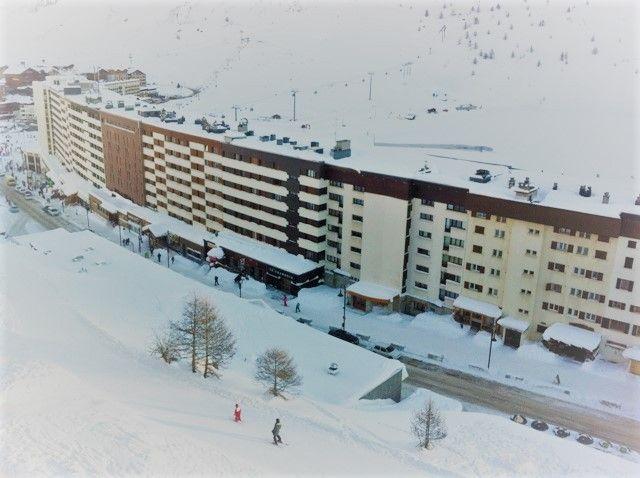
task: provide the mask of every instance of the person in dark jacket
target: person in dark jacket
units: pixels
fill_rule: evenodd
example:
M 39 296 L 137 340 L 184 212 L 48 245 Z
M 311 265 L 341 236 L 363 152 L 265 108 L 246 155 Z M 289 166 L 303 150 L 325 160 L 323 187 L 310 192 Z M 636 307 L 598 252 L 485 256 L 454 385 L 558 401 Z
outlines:
M 279 444 L 277 443 L 282 443 L 282 440 L 280 435 L 281 423 L 279 417 L 275 422 L 274 427 L 272 431 L 275 446 Z

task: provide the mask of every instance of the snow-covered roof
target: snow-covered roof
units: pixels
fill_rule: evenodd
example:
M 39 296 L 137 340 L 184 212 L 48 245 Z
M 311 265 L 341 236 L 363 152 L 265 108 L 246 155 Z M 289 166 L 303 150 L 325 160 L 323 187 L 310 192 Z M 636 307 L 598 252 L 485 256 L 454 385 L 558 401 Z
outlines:
M 517 331 L 521 333 L 527 330 L 530 326 L 530 322 L 525 320 L 515 318 L 510 316 L 507 316 L 502 318 L 497 321 L 498 325 L 499 325 L 505 328 Z
M 502 315 L 502 311 L 497 305 L 474 299 L 461 295 L 460 295 L 453 301 L 453 307 L 471 311 L 488 317 L 498 319 Z
M 554 323 L 543 332 L 543 340 L 548 341 L 553 340 L 577 347 L 592 351 L 596 350 L 599 346 L 602 340 L 601 334 L 564 323 Z
M 317 263 L 300 256 L 293 255 L 284 250 L 237 234 L 230 231 L 220 231 L 212 240 L 216 245 L 244 256 L 252 258 L 263 263 L 294 274 L 299 275 L 312 271 L 320 267 Z
M 640 346 L 634 346 L 636 347 L 631 347 L 624 350 L 622 354 L 625 358 L 636 361 L 640 361 Z
M 396 289 L 364 281 L 358 281 L 348 286 L 346 290 L 351 293 L 374 299 L 390 301 L 401 293 Z
M 208 251 L 207 256 L 213 259 L 219 260 L 223 258 L 224 256 L 224 251 L 221 247 L 217 246 L 218 247 L 213 248 Z

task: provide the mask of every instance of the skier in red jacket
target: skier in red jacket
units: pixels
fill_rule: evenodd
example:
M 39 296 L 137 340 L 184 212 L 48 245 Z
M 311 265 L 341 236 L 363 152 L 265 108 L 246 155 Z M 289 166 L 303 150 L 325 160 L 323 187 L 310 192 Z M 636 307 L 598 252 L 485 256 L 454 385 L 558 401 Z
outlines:
M 234 421 L 236 422 L 240 422 L 241 420 L 241 410 L 238 404 L 235 405 L 234 416 Z

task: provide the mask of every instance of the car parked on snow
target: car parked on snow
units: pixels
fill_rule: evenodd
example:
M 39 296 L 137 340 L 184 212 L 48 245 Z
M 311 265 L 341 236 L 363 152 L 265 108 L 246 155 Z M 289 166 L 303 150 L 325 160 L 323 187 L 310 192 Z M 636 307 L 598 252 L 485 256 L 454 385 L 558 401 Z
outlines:
M 385 346 L 381 345 L 375 345 L 372 350 L 373 352 L 388 358 L 393 358 L 391 354 L 395 351 L 395 347 L 392 345 Z
M 24 197 L 27 199 L 33 199 L 34 197 L 33 193 L 31 191 L 27 190 L 24 193 Z
M 359 345 L 359 338 L 343 329 L 334 328 L 336 329 L 331 329 L 328 333 L 334 337 L 335 337 L 353 344 Z
M 51 216 L 59 216 L 61 213 L 60 209 L 56 208 L 58 207 L 50 206 L 45 206 L 43 209 L 45 212 Z

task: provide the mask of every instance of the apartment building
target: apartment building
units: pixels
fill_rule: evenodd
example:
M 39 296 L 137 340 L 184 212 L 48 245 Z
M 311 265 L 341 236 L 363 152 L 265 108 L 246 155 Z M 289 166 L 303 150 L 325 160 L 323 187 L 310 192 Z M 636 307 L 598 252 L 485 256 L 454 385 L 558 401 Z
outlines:
M 232 231 L 312 261 L 324 268 L 325 281 L 346 287 L 350 305 L 368 311 L 374 306 L 416 314 L 424 310 L 455 311 L 457 318 L 480 328 L 493 328 L 495 319 L 509 317 L 521 334 L 534 338 L 555 322 L 569 323 L 604 335 L 609 356 L 616 358 L 625 347 L 640 343 L 640 294 L 636 285 L 640 228 L 638 191 L 592 194 L 590 187 L 569 184 L 546 186 L 503 167 L 498 174 L 455 163 L 465 177 L 434 176 L 426 166 L 419 168 L 416 161 L 405 160 L 413 169 L 399 168 L 396 175 L 379 166 L 374 156 L 388 153 L 371 153 L 370 163 L 350 156 L 349 143 L 340 143 L 329 153 L 316 141 L 303 145 L 285 136 L 255 134 L 242 123 L 236 132 L 226 128 L 208 133 L 201 121 L 190 118 L 184 124 L 163 120 L 151 107 L 133 107 L 134 99 L 124 98 L 118 108 L 108 109 L 91 95 L 48 82 L 33 84 L 41 145 L 95 185 L 109 188 L 134 201 L 209 232 Z

